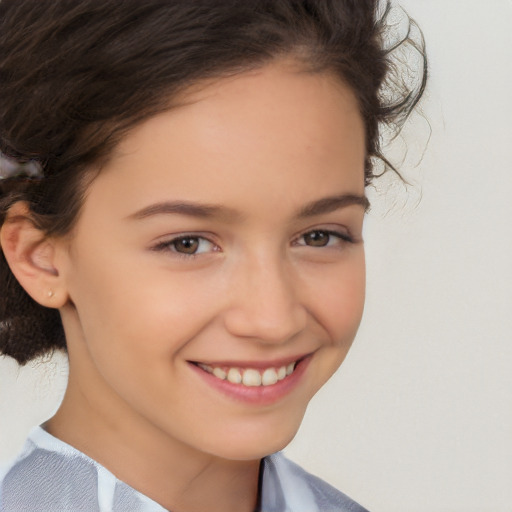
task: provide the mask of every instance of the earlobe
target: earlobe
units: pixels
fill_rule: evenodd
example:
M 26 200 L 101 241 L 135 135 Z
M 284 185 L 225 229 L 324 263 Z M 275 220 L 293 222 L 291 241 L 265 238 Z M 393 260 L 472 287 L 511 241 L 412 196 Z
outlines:
M 47 307 L 58 308 L 63 306 L 67 301 L 67 294 L 63 285 L 62 279 L 55 264 L 56 242 L 52 239 L 48 239 L 42 231 L 35 226 L 30 217 L 29 209 L 25 203 L 19 202 L 10 208 L 6 220 L 0 230 L 0 244 L 8 264 L 15 277 L 28 294 L 38 303 Z

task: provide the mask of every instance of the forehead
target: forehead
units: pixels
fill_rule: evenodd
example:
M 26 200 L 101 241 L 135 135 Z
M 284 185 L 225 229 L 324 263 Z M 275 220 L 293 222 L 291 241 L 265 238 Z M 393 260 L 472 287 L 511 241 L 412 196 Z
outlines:
M 349 88 L 331 75 L 305 73 L 286 62 L 276 62 L 262 68 L 226 78 L 222 78 L 190 89 L 182 96 L 180 105 L 141 124 L 126 136 L 97 181 L 133 199 L 132 208 L 143 208 L 145 203 L 177 199 L 219 203 L 226 201 L 248 205 L 252 199 L 245 192 L 254 191 L 254 201 L 286 200 L 282 192 L 286 190 L 299 201 L 309 202 L 312 194 L 328 196 L 334 192 L 360 194 L 364 188 L 365 136 L 356 98 Z M 241 189 L 246 195 L 239 201 Z

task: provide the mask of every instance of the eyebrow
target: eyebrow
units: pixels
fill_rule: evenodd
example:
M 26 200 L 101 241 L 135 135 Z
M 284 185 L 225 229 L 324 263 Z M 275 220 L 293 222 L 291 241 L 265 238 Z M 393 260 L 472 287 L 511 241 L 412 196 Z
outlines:
M 353 194 L 343 194 L 324 198 L 305 205 L 298 213 L 298 218 L 307 218 L 323 214 L 327 214 L 351 205 L 359 205 L 363 207 L 366 212 L 369 209 L 370 205 L 369 201 L 366 196 Z
M 166 201 L 153 204 L 140 210 L 129 216 L 129 218 L 139 220 L 157 215 L 168 214 L 176 214 L 199 218 L 226 217 L 238 217 L 241 215 L 234 210 L 220 205 L 212 205 L 208 204 L 184 201 Z
M 173 214 L 182 215 L 204 219 L 209 218 L 221 217 L 233 220 L 242 217 L 241 213 L 233 209 L 220 205 L 209 204 L 184 201 L 165 201 L 150 205 L 132 214 L 128 218 L 136 220 L 142 220 L 156 215 Z M 351 205 L 359 205 L 363 207 L 365 211 L 369 209 L 370 204 L 368 199 L 363 195 L 347 194 L 343 194 L 324 198 L 310 203 L 301 208 L 296 216 L 299 218 L 307 218 L 323 214 L 327 214 Z

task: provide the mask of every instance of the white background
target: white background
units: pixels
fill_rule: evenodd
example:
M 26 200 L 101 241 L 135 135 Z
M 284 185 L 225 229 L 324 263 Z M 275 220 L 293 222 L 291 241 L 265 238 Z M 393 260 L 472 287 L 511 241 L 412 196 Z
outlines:
M 420 166 L 406 172 L 415 183 L 407 201 L 398 201 L 398 207 L 389 208 L 389 199 L 372 197 L 376 210 L 368 216 L 365 230 L 368 265 L 367 305 L 361 329 L 353 348 L 341 370 L 311 404 L 302 429 L 287 451 L 290 457 L 364 504 L 373 512 L 512 512 L 512 169 L 511 160 L 512 134 L 512 0 L 402 0 L 402 4 L 419 23 L 426 37 L 432 74 L 422 111 L 432 127 L 432 137 Z M 18 368 L 11 360 L 0 360 L 0 461 L 17 451 L 31 425 L 39 423 L 52 413 L 65 386 L 66 365 L 59 355 L 49 363 Z M 425 138 L 425 120 L 417 116 L 408 127 L 406 136 L 412 156 Z

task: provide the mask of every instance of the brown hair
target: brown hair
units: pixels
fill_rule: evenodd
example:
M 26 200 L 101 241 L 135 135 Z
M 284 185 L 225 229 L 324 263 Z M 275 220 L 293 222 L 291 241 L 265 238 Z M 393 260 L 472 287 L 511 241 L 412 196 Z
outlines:
M 172 98 L 186 87 L 200 80 L 245 71 L 281 56 L 292 55 L 310 72 L 332 71 L 352 88 L 357 97 L 365 126 L 367 154 L 365 180 L 368 185 L 374 177 L 374 164 L 376 157 L 390 167 L 380 151 L 379 126 L 399 128 L 423 93 L 426 77 L 426 62 L 422 38 L 412 40 L 410 30 L 394 44 L 388 42 L 389 26 L 385 24 L 391 4 L 374 0 L 250 0 L 79 0 L 1 0 L 0 8 L 0 153 L 21 163 L 35 161 L 42 167 L 43 179 L 12 178 L 0 180 L 0 226 L 4 221 L 9 208 L 15 201 L 26 200 L 35 224 L 50 235 L 62 235 L 69 231 L 77 217 L 87 185 L 93 177 L 90 170 L 107 159 L 115 146 L 129 130 L 149 117 L 172 107 Z M 13 357 L 21 364 L 54 348 L 65 348 L 65 338 L 58 311 L 42 307 L 30 298 L 17 282 L 0 252 L 0 352 Z M 404 81 L 393 61 L 394 51 L 409 44 L 421 57 L 421 65 L 411 83 Z M 416 27 L 409 18 L 409 29 Z

